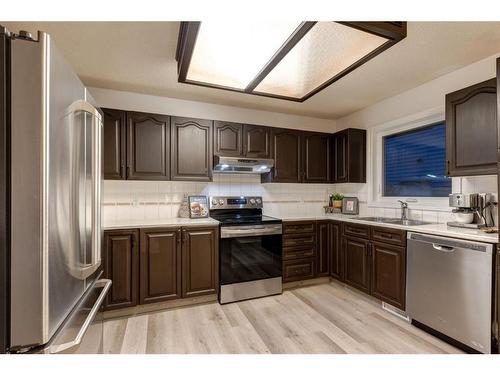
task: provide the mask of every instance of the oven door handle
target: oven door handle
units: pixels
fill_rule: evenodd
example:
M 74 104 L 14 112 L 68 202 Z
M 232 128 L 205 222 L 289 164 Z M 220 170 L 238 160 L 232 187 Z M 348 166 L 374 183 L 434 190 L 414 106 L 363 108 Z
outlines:
M 254 236 L 265 235 L 282 234 L 282 228 L 280 224 L 279 226 L 267 227 L 259 227 L 261 228 L 251 227 L 234 229 L 222 228 L 221 231 L 221 238 L 243 237 Z

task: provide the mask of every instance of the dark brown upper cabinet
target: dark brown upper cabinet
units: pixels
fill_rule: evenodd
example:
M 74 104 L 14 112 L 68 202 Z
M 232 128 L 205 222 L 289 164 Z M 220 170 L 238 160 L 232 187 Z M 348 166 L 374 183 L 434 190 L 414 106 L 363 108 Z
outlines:
M 127 171 L 127 179 L 155 180 L 169 180 L 169 158 L 170 116 L 151 114 L 132 112 L 127 112 L 128 132 Z
M 212 144 L 213 125 L 211 120 L 206 120 L 190 118 L 172 117 L 171 120 L 171 180 L 198 181 L 210 181 L 212 176 L 213 158 Z
M 248 157 L 259 158 L 270 158 L 270 128 L 262 126 L 253 125 L 249 125 L 245 124 L 243 127 L 244 151 L 244 156 Z
M 330 135 L 323 133 L 314 133 L 304 132 L 302 136 L 303 168 L 303 182 L 320 183 L 326 183 L 330 182 L 330 162 L 331 158 L 330 151 Z
M 301 131 L 276 128 L 271 130 L 271 158 L 274 159 L 274 168 L 268 173 L 262 176 L 262 182 L 274 182 L 297 183 L 302 181 L 303 177 L 302 166 L 301 143 Z
M 157 302 L 180 298 L 182 297 L 181 278 L 181 227 L 174 228 L 149 228 L 140 230 L 140 273 L 139 300 L 141 304 Z
M 218 229 L 213 227 L 205 228 L 182 228 L 183 237 L 182 246 L 182 294 L 183 298 L 190 297 L 194 297 L 209 294 L 214 294 L 218 292 Z
M 498 147 L 497 138 L 497 108 L 496 79 L 492 79 L 446 95 L 446 136 L 447 170 L 449 176 L 461 176 L 497 174 L 497 151 Z
M 215 121 L 214 124 L 214 155 L 237 157 L 243 155 L 243 125 L 229 122 Z
M 102 252 L 104 277 L 112 280 L 111 288 L 106 298 L 105 309 L 109 310 L 113 309 L 129 307 L 137 305 L 138 290 L 137 288 L 139 271 L 138 262 L 139 257 L 138 234 L 138 230 L 118 230 L 114 231 L 105 231 Z
M 332 183 L 366 183 L 366 130 L 349 128 L 334 134 L 331 139 L 332 145 L 331 149 L 332 155 Z
M 103 147 L 104 149 L 103 166 L 104 179 L 126 179 L 126 111 L 107 109 L 102 109 L 104 114 L 104 132 Z

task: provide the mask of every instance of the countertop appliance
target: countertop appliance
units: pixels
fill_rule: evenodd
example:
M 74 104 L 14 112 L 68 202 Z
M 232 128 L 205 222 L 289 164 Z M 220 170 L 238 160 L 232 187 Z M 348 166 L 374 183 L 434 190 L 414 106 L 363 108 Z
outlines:
M 102 116 L 83 84 L 64 59 L 48 34 L 39 31 L 35 39 L 28 32 L 12 33 L 0 27 L 0 120 L 2 151 L 0 155 L 1 232 L 0 264 L 1 268 L 0 351 L 14 353 L 34 352 L 43 353 L 102 353 L 103 338 L 102 303 L 111 284 L 109 280 L 101 279 L 102 271 L 100 250 L 102 233 L 101 226 L 101 195 Z
M 282 220 L 263 215 L 262 210 L 263 205 L 261 197 L 239 196 L 218 196 L 210 198 L 210 216 L 220 222 L 219 260 L 220 280 L 219 300 L 221 304 L 247 299 L 282 293 Z
M 214 164 L 213 173 L 235 173 L 258 174 L 268 173 L 274 165 L 274 160 L 272 159 L 253 158 L 239 157 L 225 157 L 216 155 L 214 158 Z
M 408 232 L 407 253 L 407 276 L 406 311 L 414 325 L 438 335 L 444 335 L 447 340 L 465 350 L 486 353 L 492 353 L 492 342 L 495 338 L 492 334 L 493 323 L 492 318 L 492 292 L 493 244 L 483 243 Z
M 477 229 L 488 225 L 488 221 L 489 219 L 492 226 L 494 225 L 491 213 L 491 194 L 487 193 L 474 193 L 470 194 L 454 193 L 449 195 L 449 206 L 455 208 L 453 212 L 457 215 L 472 213 L 473 217 L 471 223 L 463 222 L 458 220 L 449 222 L 447 224 L 448 226 L 468 228 L 473 229 Z

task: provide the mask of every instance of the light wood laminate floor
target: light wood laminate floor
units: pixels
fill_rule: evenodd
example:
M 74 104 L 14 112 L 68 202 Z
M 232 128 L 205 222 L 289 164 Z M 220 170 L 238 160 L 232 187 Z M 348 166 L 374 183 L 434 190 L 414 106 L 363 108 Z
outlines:
M 216 303 L 186 307 L 120 319 L 106 321 L 104 327 L 105 353 L 305 353 L 461 353 L 461 351 L 426 333 L 383 310 L 379 302 L 339 283 L 333 282 L 286 291 L 281 295 L 223 305 Z

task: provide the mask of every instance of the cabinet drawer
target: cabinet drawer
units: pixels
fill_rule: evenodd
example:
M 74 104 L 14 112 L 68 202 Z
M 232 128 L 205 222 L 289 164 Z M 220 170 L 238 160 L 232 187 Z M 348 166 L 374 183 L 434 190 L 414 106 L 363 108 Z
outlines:
M 370 236 L 370 227 L 362 225 L 360 225 L 349 223 L 344 223 L 343 228 L 343 234 L 346 235 L 350 235 L 365 238 L 369 238 Z
M 315 236 L 313 235 L 284 235 L 283 238 L 283 247 L 309 246 L 313 246 L 315 242 Z
M 312 221 L 304 221 L 302 222 L 290 222 L 286 223 L 286 221 L 283 225 L 283 233 L 286 234 L 310 233 L 314 233 L 314 222 Z
M 303 259 L 305 260 L 289 261 L 285 261 L 283 264 L 283 282 L 295 281 L 312 278 L 315 276 L 315 259 Z
M 291 248 L 283 248 L 283 260 L 288 260 L 304 258 L 311 257 L 315 257 L 316 255 L 316 250 L 314 246 L 303 246 L 305 247 Z
M 406 246 L 406 232 L 401 230 L 389 228 L 378 227 L 374 226 L 375 227 L 371 227 L 371 239 L 375 241 L 383 242 L 396 245 L 402 246 Z

